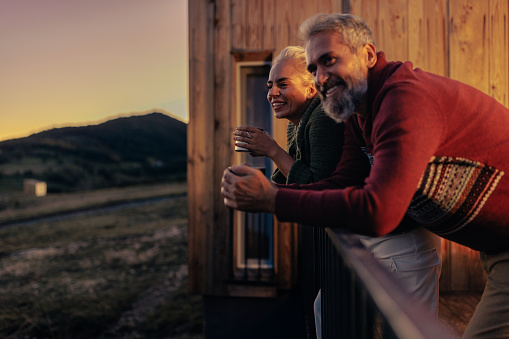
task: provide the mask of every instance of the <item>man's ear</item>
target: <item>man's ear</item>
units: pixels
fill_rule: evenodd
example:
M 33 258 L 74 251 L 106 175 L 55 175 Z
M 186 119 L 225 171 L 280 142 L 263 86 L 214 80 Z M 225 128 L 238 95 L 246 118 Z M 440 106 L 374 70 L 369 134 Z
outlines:
M 365 59 L 366 66 L 369 68 L 373 68 L 375 65 L 377 61 L 377 55 L 376 48 L 374 45 L 370 44 L 365 44 L 362 48 L 362 52 Z
M 370 68 L 371 68 L 375 67 L 376 63 L 376 62 L 378 58 L 376 54 L 376 49 L 375 45 L 369 44 L 364 45 L 364 47 L 365 49 L 366 47 L 367 60 L 366 65 Z

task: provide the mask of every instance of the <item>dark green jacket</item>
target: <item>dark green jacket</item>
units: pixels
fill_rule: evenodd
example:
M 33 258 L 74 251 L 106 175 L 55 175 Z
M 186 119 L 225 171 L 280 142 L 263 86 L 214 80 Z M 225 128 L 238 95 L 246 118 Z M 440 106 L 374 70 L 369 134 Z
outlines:
M 302 117 L 298 127 L 289 121 L 287 129 L 287 151 L 296 161 L 291 168 L 287 179 L 277 168 L 273 173 L 272 179 L 275 183 L 282 184 L 290 184 L 294 183 L 303 184 L 312 183 L 328 177 L 331 175 L 340 159 L 343 143 L 344 124 L 336 122 L 327 116 L 323 110 L 320 98 L 317 97 L 311 101 Z

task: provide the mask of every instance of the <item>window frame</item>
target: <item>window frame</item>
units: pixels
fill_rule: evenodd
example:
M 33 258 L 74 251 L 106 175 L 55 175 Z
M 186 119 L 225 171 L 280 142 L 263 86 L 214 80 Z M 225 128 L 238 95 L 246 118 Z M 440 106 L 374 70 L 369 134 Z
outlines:
M 270 234 L 268 254 L 269 253 L 268 257 L 262 259 L 249 256 L 246 261 L 246 241 L 245 237 L 246 225 L 246 219 L 251 218 L 257 218 L 252 213 L 248 213 L 236 210 L 234 213 L 233 224 L 233 271 L 236 278 L 250 279 L 256 276 L 262 280 L 273 275 L 276 268 L 276 237 L 274 217 L 270 214 L 259 214 L 259 217 L 264 218 L 264 223 L 268 223 L 271 230 L 261 234 Z M 245 69 L 259 67 L 268 68 L 269 72 L 272 64 L 270 61 L 237 61 L 235 64 L 236 101 L 234 119 L 234 126 L 249 124 L 247 115 L 248 96 L 246 87 L 247 83 L 247 77 L 251 74 L 259 74 L 255 71 L 251 72 Z M 272 135 L 273 127 L 272 111 L 267 101 L 268 109 L 266 119 L 268 126 L 262 128 Z M 248 163 L 248 156 L 246 152 L 234 152 L 234 163 Z M 273 164 L 271 160 L 265 157 L 259 157 L 264 158 L 265 166 L 265 175 L 270 179 L 273 169 Z M 265 78 L 264 83 L 268 78 L 268 71 Z M 259 100 L 266 100 L 266 95 Z

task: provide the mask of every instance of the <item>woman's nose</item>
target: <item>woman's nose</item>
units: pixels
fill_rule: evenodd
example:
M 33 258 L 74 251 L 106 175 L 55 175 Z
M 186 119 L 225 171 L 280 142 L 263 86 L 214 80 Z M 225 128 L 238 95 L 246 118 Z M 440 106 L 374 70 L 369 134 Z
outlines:
M 280 93 L 276 86 L 271 87 L 268 91 L 268 95 L 266 96 L 271 97 L 278 96 Z

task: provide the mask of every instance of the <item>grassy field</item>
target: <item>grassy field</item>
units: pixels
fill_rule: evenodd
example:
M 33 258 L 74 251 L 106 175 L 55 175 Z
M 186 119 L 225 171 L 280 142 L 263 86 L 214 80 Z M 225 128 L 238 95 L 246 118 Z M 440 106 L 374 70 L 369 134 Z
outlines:
M 38 222 L 0 228 L 0 321 L 0 337 L 5 338 L 202 338 L 202 302 L 200 296 L 191 296 L 186 293 L 187 265 L 187 199 L 185 195 L 185 184 L 169 184 L 50 196 L 36 199 L 17 195 L 1 196 L 0 220 L 4 222 L 14 219 L 34 218 L 38 215 L 104 205 L 125 200 L 129 201 L 157 196 L 175 197 L 144 205 L 135 205 L 123 210 L 77 215 L 63 220 L 51 222 Z

